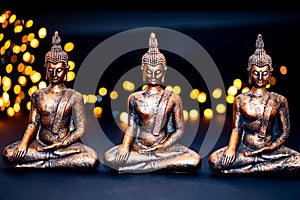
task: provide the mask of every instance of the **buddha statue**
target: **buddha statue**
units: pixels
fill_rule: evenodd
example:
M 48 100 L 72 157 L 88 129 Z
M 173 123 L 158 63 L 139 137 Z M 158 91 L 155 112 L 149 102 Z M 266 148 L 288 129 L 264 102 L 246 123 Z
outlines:
M 104 154 L 103 158 L 104 162 L 104 166 L 108 169 L 119 172 L 136 173 L 159 172 L 183 173 L 194 172 L 201 166 L 201 158 L 196 152 L 180 144 L 179 141 L 184 133 L 184 125 L 182 100 L 180 96 L 162 86 L 164 82 L 165 74 L 167 69 L 165 56 L 159 51 L 157 37 L 151 32 L 149 40 L 149 50 L 142 56 L 141 67 L 143 81 L 146 87 L 143 90 L 132 93 L 128 98 L 128 124 L 121 144 L 108 149 Z
M 271 58 L 264 49 L 264 43 L 261 34 L 258 34 L 255 53 L 249 57 L 247 70 L 249 77 L 249 81 L 251 88 L 248 92 L 242 93 L 235 97 L 233 105 L 233 113 L 232 130 L 228 146 L 219 149 L 210 154 L 209 159 L 209 165 L 212 170 L 218 173 L 230 174 L 231 173 L 255 173 L 290 172 L 288 173 L 298 172 L 300 168 L 300 153 L 285 146 L 286 142 L 289 137 L 290 131 L 290 124 L 288 103 L 285 97 L 277 93 L 268 91 L 265 85 L 269 84 L 273 69 Z
M 14 142 L 3 148 L 3 160 L 6 164 L 15 168 L 46 168 L 51 169 L 74 170 L 95 171 L 98 167 L 100 163 L 97 153 L 92 148 L 87 146 L 82 143 L 81 138 L 86 130 L 86 118 L 83 97 L 80 93 L 71 88 L 67 88 L 64 83 L 69 68 L 68 59 L 68 55 L 62 48 L 60 44 L 61 40 L 57 30 L 52 38 L 53 45 L 50 51 L 46 53 L 45 58 L 46 78 L 50 83 L 46 88 L 35 90 L 31 97 L 31 106 L 29 118 L 29 122 L 21 140 Z

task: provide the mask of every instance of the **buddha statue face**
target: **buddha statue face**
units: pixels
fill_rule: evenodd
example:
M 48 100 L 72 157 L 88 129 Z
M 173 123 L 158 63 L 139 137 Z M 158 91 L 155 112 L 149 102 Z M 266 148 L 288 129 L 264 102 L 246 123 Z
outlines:
M 51 82 L 49 83 L 55 84 L 59 84 L 63 82 L 66 75 L 64 65 L 62 62 L 55 63 L 47 62 L 47 69 L 46 67 L 47 73 L 47 79 Z
M 259 88 L 264 87 L 269 83 L 270 77 L 270 70 L 269 65 L 265 65 L 261 67 L 257 66 L 258 65 L 253 65 L 251 69 L 250 76 L 251 81 L 254 85 L 255 86 Z
M 157 65 L 153 66 L 153 65 L 146 64 L 143 68 L 143 77 L 145 77 L 145 81 L 147 84 L 156 85 L 162 84 L 164 79 L 165 71 L 163 66 L 161 65 Z

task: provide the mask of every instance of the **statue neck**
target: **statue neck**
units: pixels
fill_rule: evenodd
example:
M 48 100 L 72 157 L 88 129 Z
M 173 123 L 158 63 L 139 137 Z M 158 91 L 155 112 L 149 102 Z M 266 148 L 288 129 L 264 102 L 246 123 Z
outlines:
M 260 88 L 254 87 L 252 87 L 251 92 L 252 94 L 258 96 L 262 96 L 268 93 L 267 89 L 264 87 Z
M 55 84 L 50 84 L 49 89 L 51 92 L 60 92 L 66 89 L 66 85 L 65 87 L 64 83 L 59 83 L 61 84 L 57 84 L 53 85 Z
M 145 92 L 149 95 L 161 94 L 161 93 L 163 90 L 163 88 L 159 85 L 148 85 L 145 90 Z

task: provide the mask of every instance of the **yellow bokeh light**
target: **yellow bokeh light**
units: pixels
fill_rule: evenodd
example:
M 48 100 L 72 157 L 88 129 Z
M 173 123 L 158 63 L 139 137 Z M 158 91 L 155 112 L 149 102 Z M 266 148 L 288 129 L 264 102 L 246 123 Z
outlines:
M 10 48 L 11 44 L 11 40 L 8 39 L 5 43 L 4 46 L 5 50 L 6 49 Z
M 10 99 L 5 103 L 5 107 L 9 107 L 10 105 Z
M 235 79 L 233 82 L 233 86 L 235 86 L 238 90 L 241 89 L 242 85 L 242 83 L 241 79 Z
M 190 98 L 193 99 L 197 99 L 200 92 L 198 89 L 193 89 L 190 94 Z
M 217 88 L 213 90 L 212 95 L 213 98 L 218 99 L 222 96 L 222 89 L 221 88 Z
M 38 86 L 39 89 L 42 89 L 47 87 L 47 85 L 45 81 L 41 81 Z
M 97 101 L 97 97 L 95 95 L 91 94 L 89 94 L 88 97 L 87 102 L 90 103 L 95 103 Z
M 2 98 L 0 96 L 0 106 L 1 108 L 4 104 L 4 102 Z
M 100 118 L 103 110 L 102 107 L 95 107 L 94 109 L 94 113 L 95 117 L 99 118 L 99 116 Z
M 181 87 L 179 86 L 174 86 L 173 88 L 173 92 L 179 95 L 181 92 Z
M 18 81 L 21 86 L 25 86 L 27 84 L 27 80 L 25 76 L 20 76 L 18 79 Z
M 9 63 L 6 67 L 6 71 L 7 73 L 11 73 L 13 69 L 13 66 L 10 64 Z
M 35 60 L 35 56 L 31 54 L 30 59 L 30 64 L 32 64 Z
M 2 33 L 0 33 L 0 41 L 2 41 L 4 37 L 4 34 Z
M 183 110 L 183 115 L 184 121 L 187 121 L 189 118 L 189 114 L 187 110 Z
M 30 75 L 32 72 L 32 67 L 30 66 L 26 66 L 24 72 L 26 75 Z
M 204 92 L 200 92 L 200 93 L 197 98 L 197 101 L 201 103 L 202 103 L 206 102 L 207 96 Z
M 107 89 L 105 87 L 101 87 L 98 92 L 99 92 L 99 95 L 104 96 L 107 94 Z
M 19 94 L 21 91 L 21 86 L 19 85 L 15 85 L 14 88 L 14 92 L 15 94 Z
M 4 55 L 6 51 L 5 47 L 3 47 L 5 46 L 1 47 L 0 51 L 1 55 Z
M 19 26 L 15 26 L 14 31 L 16 33 L 18 33 L 22 32 L 23 28 L 23 26 L 21 25 L 17 25 Z
M 234 96 L 228 95 L 226 97 L 226 102 L 232 104 L 234 101 Z
M 0 17 L 0 23 L 4 23 L 6 20 L 6 15 L 3 13 Z
M 9 19 L 9 23 L 11 24 L 15 22 L 14 21 L 16 20 L 16 15 L 14 14 L 12 14 Z
M 40 81 L 41 77 L 41 74 L 39 72 L 35 71 L 34 72 L 30 74 L 31 81 L 34 83 L 38 83 L 36 82 Z
M 122 112 L 119 117 L 120 121 L 126 124 L 128 124 L 128 114 L 126 112 Z
M 23 55 L 23 60 L 26 62 L 30 62 L 31 56 L 29 52 L 25 52 Z
M 148 85 L 143 85 L 142 88 L 142 90 L 145 90 L 147 86 Z
M 7 108 L 7 113 L 9 117 L 10 117 L 14 116 L 15 112 L 13 108 L 12 107 L 8 107 L 10 108 Z
M 126 91 L 133 91 L 135 87 L 135 86 L 132 82 L 128 81 L 124 81 L 123 84 L 123 89 Z
M 69 70 L 73 70 L 75 67 L 75 63 L 72 61 L 68 61 L 68 63 L 69 67 L 70 65 Z
M 220 114 L 222 114 L 226 112 L 226 106 L 223 104 L 218 104 L 216 107 L 216 111 Z
M 27 37 L 28 41 L 32 41 L 35 37 L 35 34 L 34 33 L 30 33 L 30 35 L 29 33 Z
M 194 109 L 190 110 L 189 114 L 189 118 L 193 121 L 198 119 L 199 115 L 199 114 L 198 110 Z
M 16 113 L 20 111 L 20 104 L 16 103 L 15 103 L 13 107 L 14 107 L 14 110 Z
M 235 96 L 236 95 L 238 90 L 237 89 L 235 86 L 230 86 L 228 90 L 228 94 L 232 96 Z
M 208 119 L 212 119 L 213 117 L 213 113 L 212 109 L 208 108 L 204 110 L 203 115 L 204 113 L 204 118 Z
M 72 71 L 68 71 L 67 74 L 67 80 L 68 82 L 74 80 L 75 78 L 75 73 Z
M 26 28 L 29 28 L 33 26 L 33 20 L 28 20 L 25 25 Z
M 43 27 L 44 28 L 40 28 L 38 32 L 39 38 L 43 39 L 44 38 L 46 37 L 47 33 L 47 29 Z
M 69 42 L 64 45 L 64 50 L 67 52 L 69 52 L 73 50 L 74 48 L 74 44 L 71 42 Z
M 81 96 L 83 96 L 84 104 L 86 104 L 88 100 L 88 96 L 84 94 Z
M 126 80 L 126 81 L 123 82 L 123 89 L 126 90 L 127 90 L 127 86 L 130 82 Z
M 5 76 L 4 76 L 2 80 L 3 88 L 7 88 L 5 89 L 4 90 L 4 91 L 8 91 L 10 89 L 12 82 L 12 81 L 9 77 Z
M 26 106 L 28 110 L 31 110 L 31 102 L 29 102 L 31 101 L 27 102 Z
M 135 88 L 135 87 L 134 83 L 130 82 L 127 86 L 127 90 L 129 91 L 133 91 Z
M 244 87 L 241 92 L 244 93 L 249 91 L 251 89 L 248 87 Z
M 27 48 L 27 45 L 26 44 L 22 44 L 21 47 L 21 52 L 25 52 Z
M 173 87 L 171 85 L 167 85 L 165 88 L 165 90 L 173 91 Z
M 5 105 L 9 100 L 9 98 L 10 98 L 8 93 L 7 92 L 3 92 L 2 97 Z
M 13 50 L 14 53 L 17 54 L 21 51 L 21 47 L 17 45 L 14 45 Z
M 30 46 L 33 48 L 37 48 L 39 45 L 39 40 L 35 38 L 30 41 Z
M 118 93 L 116 91 L 112 91 L 110 94 L 110 98 L 113 99 L 117 99 L 118 97 Z

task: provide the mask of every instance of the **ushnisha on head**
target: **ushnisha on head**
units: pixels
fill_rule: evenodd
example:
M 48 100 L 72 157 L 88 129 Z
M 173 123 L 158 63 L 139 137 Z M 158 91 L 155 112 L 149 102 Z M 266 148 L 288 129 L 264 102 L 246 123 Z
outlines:
M 149 42 L 149 48 L 148 50 L 142 57 L 141 69 L 143 73 L 143 82 L 148 81 L 149 83 L 153 82 L 157 82 L 159 84 L 164 82 L 164 77 L 166 70 L 167 69 L 165 56 L 161 53 L 160 52 L 158 48 L 158 42 L 155 33 L 152 32 L 150 35 Z
M 264 49 L 264 44 L 261 33 L 260 35 L 259 33 L 256 40 L 256 49 L 254 54 L 250 56 L 248 60 L 248 64 L 247 71 L 250 72 L 253 65 L 255 65 L 259 67 L 263 67 L 267 65 L 268 65 L 271 73 L 273 71 L 272 64 L 272 60 L 270 56 L 268 55 Z
M 46 53 L 45 58 L 45 62 L 44 66 L 47 67 L 47 63 L 49 62 L 55 64 L 62 62 L 64 66 L 64 68 L 66 72 L 68 71 L 70 66 L 69 67 L 68 60 L 68 54 L 64 51 L 63 50 L 60 44 L 61 40 L 59 35 L 58 32 L 59 31 L 55 31 L 54 35 L 52 38 L 52 43 L 53 45 L 50 51 Z

